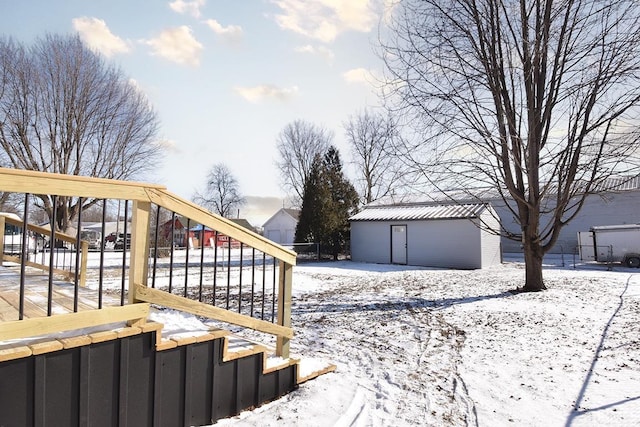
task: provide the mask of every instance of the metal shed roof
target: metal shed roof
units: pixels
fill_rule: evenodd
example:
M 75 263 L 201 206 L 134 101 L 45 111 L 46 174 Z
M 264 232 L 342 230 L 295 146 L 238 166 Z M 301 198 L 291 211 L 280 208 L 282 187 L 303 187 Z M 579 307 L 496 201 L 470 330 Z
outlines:
M 361 212 L 349 218 L 350 221 L 382 221 L 405 220 L 423 220 L 446 219 L 465 219 L 478 217 L 483 210 L 486 209 L 486 204 L 479 203 L 477 204 L 470 204 L 430 205 L 422 204 L 400 205 L 378 206 L 365 207 Z

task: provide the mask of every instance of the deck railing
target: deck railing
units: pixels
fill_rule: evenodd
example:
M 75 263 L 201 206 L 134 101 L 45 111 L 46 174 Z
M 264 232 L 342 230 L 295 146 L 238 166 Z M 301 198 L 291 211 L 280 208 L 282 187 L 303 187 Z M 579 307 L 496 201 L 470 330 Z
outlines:
M 133 324 L 145 323 L 152 305 L 161 309 L 169 308 L 276 336 L 276 354 L 288 358 L 290 340 L 294 334 L 291 328 L 291 299 L 292 269 L 296 259 L 295 252 L 286 249 L 230 220 L 211 213 L 205 209 L 175 195 L 158 185 L 0 168 L 0 191 L 20 194 L 27 230 L 34 236 L 49 236 L 49 242 L 63 241 L 71 244 L 58 249 L 56 244 L 17 256 L 5 256 L 2 260 L 20 267 L 20 285 L 16 292 L 20 308 L 16 319 L 0 318 L 0 341 L 124 321 Z M 75 233 L 59 233 L 47 226 L 34 225 L 29 219 L 38 211 L 33 203 L 42 193 L 54 197 L 78 198 L 94 201 L 91 208 L 78 212 Z M 46 296 L 49 309 L 45 316 L 23 316 L 24 302 L 28 300 L 30 281 L 25 279 L 33 269 L 44 270 L 48 276 Z M 73 284 L 72 307 L 68 313 L 50 308 L 57 305 L 54 276 L 61 275 Z M 99 246 L 90 251 L 88 242 L 81 239 L 81 228 L 88 227 L 87 217 L 98 218 L 89 225 L 100 234 Z M 109 221 L 114 216 L 117 224 L 115 241 L 105 242 Z M 87 309 L 81 298 L 88 293 L 95 301 L 94 309 Z M 72 262 L 65 268 L 56 267 L 61 257 L 67 257 Z M 17 226 L 24 225 L 9 218 L 3 219 Z
M 2 215 L 0 215 L 0 263 L 7 261 L 63 276 L 70 281 L 78 280 L 80 287 L 85 285 L 87 256 L 89 246 L 88 242 L 73 236 L 43 227 Z M 4 234 L 6 223 L 20 230 L 19 241 L 15 242 L 15 238 Z M 6 250 L 4 245 L 5 239 L 13 245 L 18 247 L 17 251 Z M 53 249 L 47 251 L 54 256 L 46 257 L 44 249 L 49 249 L 49 241 L 55 241 Z M 78 272 L 74 271 L 75 265 L 73 255 L 78 259 Z M 69 247 L 74 248 L 73 252 L 66 256 L 67 251 L 61 251 Z M 23 241 L 25 235 L 32 245 L 25 245 Z M 27 233 L 22 232 L 26 227 Z M 24 264 L 20 259 L 25 259 Z M 56 243 L 60 246 L 55 247 Z

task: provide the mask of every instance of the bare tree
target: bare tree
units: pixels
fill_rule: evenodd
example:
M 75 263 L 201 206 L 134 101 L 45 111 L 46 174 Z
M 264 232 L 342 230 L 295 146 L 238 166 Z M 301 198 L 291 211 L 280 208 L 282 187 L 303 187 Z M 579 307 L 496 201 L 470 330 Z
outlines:
M 295 206 L 300 206 L 304 193 L 304 187 L 316 154 L 322 156 L 328 149 L 333 139 L 333 132 L 303 120 L 295 120 L 285 126 L 278 136 L 277 147 L 279 156 L 275 163 L 280 172 L 281 178 L 285 189 L 290 192 Z
M 351 147 L 352 161 L 356 168 L 358 177 L 356 181 L 362 203 L 365 204 L 385 198 L 394 198 L 397 190 L 402 184 L 401 179 L 403 175 L 402 164 L 394 152 L 394 143 L 399 137 L 398 129 L 390 116 L 386 116 L 366 109 L 351 118 L 344 124 L 347 139 Z
M 412 167 L 440 190 L 467 189 L 471 197 L 479 187 L 490 188 L 503 199 L 520 225 L 521 234 L 508 236 L 522 241 L 526 265 L 525 291 L 543 290 L 542 258 L 554 245 L 562 228 L 578 214 L 587 196 L 613 175 L 638 174 L 638 116 L 640 100 L 640 4 L 635 0 L 606 1 L 500 0 L 408 0 L 395 10 L 383 53 L 390 79 L 388 94 L 394 108 L 406 121 L 419 126 L 421 140 L 398 147 Z
M 238 182 L 226 165 L 219 163 L 213 166 L 208 174 L 206 188 L 202 194 L 196 193 L 193 200 L 221 216 L 226 217 L 230 217 L 234 209 L 242 206 L 245 202 L 245 198 L 241 195 Z
M 140 177 L 152 169 L 160 155 L 160 148 L 155 142 L 158 126 L 157 117 L 143 93 L 117 68 L 108 64 L 97 54 L 84 45 L 78 36 L 48 35 L 37 40 L 30 49 L 10 40 L 0 38 L 0 58 L 2 70 L 2 89 L 0 93 L 0 144 L 7 163 L 13 168 L 125 180 Z M 58 197 L 56 201 L 58 215 L 55 221 L 59 229 L 65 230 L 80 208 L 79 199 Z M 51 219 L 54 199 L 46 195 L 38 195 L 39 201 Z M 94 204 L 95 200 L 82 200 L 83 209 Z

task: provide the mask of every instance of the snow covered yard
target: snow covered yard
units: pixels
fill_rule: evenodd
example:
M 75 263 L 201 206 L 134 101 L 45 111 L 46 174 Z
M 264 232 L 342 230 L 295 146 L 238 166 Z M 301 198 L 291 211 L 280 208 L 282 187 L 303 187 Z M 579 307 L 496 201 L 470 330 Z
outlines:
M 548 291 L 532 294 L 512 294 L 507 292 L 523 284 L 524 268 L 518 257 L 494 269 L 466 271 L 350 263 L 300 264 L 294 270 L 293 326 L 296 331 L 291 352 L 305 359 L 319 359 L 337 364 L 337 370 L 301 385 L 299 389 L 281 399 L 217 424 L 247 426 L 346 426 L 350 425 L 507 426 L 640 426 L 640 272 L 635 269 L 584 265 L 561 267 L 560 259 L 551 259 L 544 272 Z

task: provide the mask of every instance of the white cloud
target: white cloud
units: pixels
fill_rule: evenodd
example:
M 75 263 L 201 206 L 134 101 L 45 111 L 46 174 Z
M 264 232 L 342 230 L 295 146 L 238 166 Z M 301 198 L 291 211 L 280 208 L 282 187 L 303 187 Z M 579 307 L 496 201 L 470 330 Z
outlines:
M 175 140 L 165 139 L 160 139 L 154 142 L 162 151 L 168 152 L 177 153 L 181 151 L 178 146 L 177 142 Z
M 372 81 L 372 74 L 370 71 L 363 68 L 357 68 L 346 71 L 343 75 L 344 80 L 349 83 L 355 83 L 370 84 Z
M 151 46 L 153 55 L 162 57 L 170 61 L 180 64 L 195 66 L 199 65 L 200 60 L 199 55 L 203 48 L 202 44 L 197 41 L 194 37 L 191 30 L 188 26 L 182 26 L 162 31 L 158 36 L 152 39 L 142 41 L 147 45 Z
M 213 19 L 209 19 L 205 21 L 205 22 L 213 32 L 226 41 L 234 44 L 239 42 L 243 35 L 243 31 L 241 27 L 236 25 L 232 25 L 224 26 L 220 24 L 217 20 Z
M 300 46 L 295 48 L 295 51 L 301 53 L 315 53 L 315 48 L 311 45 L 303 45 L 305 46 Z
M 78 32 L 81 39 L 91 48 L 101 53 L 107 57 L 111 57 L 116 54 L 121 53 L 127 53 L 131 50 L 129 44 L 112 33 L 106 24 L 104 20 L 88 17 L 80 17 L 72 20 L 73 27 Z
M 174 11 L 181 14 L 188 14 L 198 19 L 201 16 L 200 9 L 202 7 L 206 4 L 206 0 L 196 0 L 188 1 L 180 0 L 176 0 L 169 3 L 169 7 Z
M 289 88 L 283 88 L 273 85 L 265 84 L 252 87 L 238 87 L 234 88 L 235 92 L 251 103 L 257 103 L 265 99 L 274 99 L 280 101 L 286 101 L 294 97 L 298 92 L 297 86 L 293 86 Z
M 281 9 L 282 13 L 275 16 L 275 20 L 282 29 L 290 30 L 326 43 L 331 42 L 342 32 L 349 31 L 369 32 L 373 27 L 376 21 L 376 15 L 373 9 L 371 0 L 272 0 L 273 3 Z
M 300 46 L 294 49 L 297 53 L 307 53 L 321 56 L 329 61 L 333 60 L 335 56 L 332 50 L 324 46 L 315 47 L 311 45 L 303 45 L 305 46 Z

